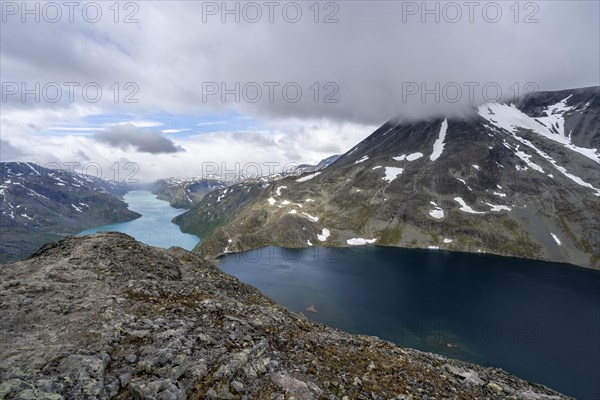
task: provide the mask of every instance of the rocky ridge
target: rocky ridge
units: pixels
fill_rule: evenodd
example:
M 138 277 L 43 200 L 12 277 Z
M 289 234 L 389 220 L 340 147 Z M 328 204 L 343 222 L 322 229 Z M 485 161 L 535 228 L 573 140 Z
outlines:
M 329 399 L 510 399 L 539 400 L 568 398 L 543 386 L 521 380 L 499 369 L 486 368 L 436 355 L 399 347 L 373 337 L 351 335 L 307 320 L 303 315 L 292 313 L 268 299 L 257 290 L 223 273 L 212 263 L 179 248 L 163 249 L 146 246 L 121 233 L 100 233 L 84 237 L 70 237 L 44 246 L 29 259 L 4 266 L 0 271 L 0 297 L 2 336 L 0 344 L 0 398 L 7 399 L 207 399 Z

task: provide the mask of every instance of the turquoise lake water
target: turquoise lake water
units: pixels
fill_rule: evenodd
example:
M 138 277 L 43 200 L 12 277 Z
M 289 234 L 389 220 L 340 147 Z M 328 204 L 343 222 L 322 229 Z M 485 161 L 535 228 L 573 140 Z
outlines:
M 124 199 L 128 204 L 130 209 L 141 214 L 140 218 L 127 222 L 107 225 L 85 230 L 79 234 L 82 235 L 106 231 L 117 231 L 125 233 L 144 243 L 154 246 L 168 248 L 172 246 L 178 246 L 190 251 L 200 240 L 197 236 L 181 232 L 178 226 L 170 221 L 175 217 L 186 210 L 177 209 L 170 206 L 168 202 L 156 198 L 156 196 L 149 191 L 143 190 L 133 190 L 124 195 Z

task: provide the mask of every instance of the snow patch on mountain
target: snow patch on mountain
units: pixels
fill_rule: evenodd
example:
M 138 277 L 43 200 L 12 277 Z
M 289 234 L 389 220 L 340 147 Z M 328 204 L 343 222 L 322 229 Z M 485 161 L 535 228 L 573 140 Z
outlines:
M 396 177 L 400 175 L 404 170 L 403 168 L 393 167 L 385 167 L 385 172 L 386 176 L 381 179 L 386 180 L 389 182 L 392 182 Z
M 490 211 L 494 212 L 507 211 L 511 211 L 512 209 L 510 207 L 502 205 L 496 205 L 488 203 L 484 203 L 492 208 L 491 209 Z
M 540 150 L 529 141 L 520 137 L 519 135 L 513 134 L 513 137 L 521 143 L 529 147 L 535 151 L 540 156 L 545 159 L 549 162 L 560 172 L 565 176 L 573 181 L 579 185 L 590 189 L 594 191 L 594 196 L 600 197 L 600 189 L 596 188 L 579 177 L 567 172 L 566 168 L 558 165 L 556 161 L 546 153 Z M 526 168 L 520 168 L 517 165 L 517 170 L 526 170 Z M 527 156 L 527 160 L 528 158 L 531 156 Z M 509 148 L 511 146 L 506 146 Z
M 467 213 L 478 214 L 485 214 L 485 212 L 481 212 L 473 210 L 470 206 L 468 206 L 464 200 L 460 197 L 455 197 L 454 200 L 461 205 L 461 206 L 460 210 Z
M 330 232 L 327 228 L 323 228 L 322 233 L 317 235 L 318 240 L 322 242 L 326 241 L 329 236 L 330 236 Z
M 276 194 L 277 196 L 281 196 L 281 190 L 286 189 L 287 189 L 287 186 L 278 186 L 276 190 Z
M 546 138 L 563 145 L 570 150 L 577 152 L 594 161 L 600 164 L 600 156 L 598 149 L 578 147 L 571 142 L 571 134 L 567 135 L 564 131 L 564 114 L 573 109 L 565 104 L 570 96 L 557 103 L 547 107 L 544 112 L 547 116 L 539 117 L 531 117 L 517 109 L 514 104 L 509 105 L 496 103 L 488 103 L 478 107 L 478 114 L 495 126 L 514 134 L 518 133 L 518 129 L 523 129 L 530 130 Z
M 375 242 L 376 240 L 376 238 L 371 239 L 357 238 L 351 238 L 353 239 L 348 239 L 347 242 L 348 245 L 362 245 L 371 244 Z
M 315 173 L 307 175 L 296 180 L 296 182 L 305 182 L 312 179 L 317 176 L 321 174 L 321 172 L 315 172 Z
M 443 119 L 445 120 L 442 122 L 438 138 L 434 143 L 433 147 L 433 151 L 430 156 L 430 160 L 433 161 L 437 160 L 441 155 L 443 151 L 445 144 L 444 143 L 448 126 L 447 119 Z
M 434 206 L 435 208 L 434 210 L 430 210 L 429 212 L 430 216 L 437 219 L 441 219 L 444 218 L 444 210 L 438 206 L 435 202 L 431 201 L 430 204 Z
M 466 183 L 466 181 L 460 178 L 454 177 L 458 180 L 466 186 L 467 186 L 468 190 L 471 191 L 472 191 L 471 187 Z
M 320 217 L 313 216 L 304 212 L 302 214 L 304 215 L 312 221 L 314 222 L 318 222 L 319 218 Z
M 416 153 L 412 153 L 406 156 L 406 160 L 409 161 L 414 161 L 422 157 L 423 157 L 423 153 L 419 152 L 414 152 Z
M 517 145 L 516 149 L 515 154 L 531 168 L 539 172 L 544 173 L 543 169 L 538 165 L 532 162 L 530 159 L 532 156 L 520 150 L 519 149 L 519 145 Z
M 363 157 L 355 162 L 355 164 L 358 164 L 368 160 L 369 158 L 369 156 L 363 156 Z

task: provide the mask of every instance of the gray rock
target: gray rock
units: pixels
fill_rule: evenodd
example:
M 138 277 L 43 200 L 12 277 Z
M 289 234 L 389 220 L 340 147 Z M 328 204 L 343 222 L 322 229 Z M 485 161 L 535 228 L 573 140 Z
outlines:
M 0 399 L 108 399 L 114 396 L 143 400 L 198 398 L 221 399 L 337 399 L 440 398 L 455 398 L 458 392 L 465 399 L 503 399 L 508 395 L 532 400 L 567 399 L 548 388 L 521 380 L 504 372 L 400 347 L 373 337 L 355 336 L 314 323 L 272 302 L 257 290 L 222 272 L 213 264 L 179 248 L 164 250 L 144 245 L 123 234 L 101 233 L 91 236 L 66 239 L 45 247 L 43 252 L 28 260 L 0 267 L 0 282 L 18 280 L 20 285 L 3 285 L 0 291 L 3 320 L 11 321 L 11 330 L 0 349 Z M 16 290 L 44 283 L 44 291 Z M 71 312 L 65 315 L 55 304 L 70 304 Z M 32 333 L 40 330 L 45 332 L 46 340 L 38 340 Z M 501 393 L 492 383 L 503 384 Z M 24 314 L 24 306 L 32 309 Z

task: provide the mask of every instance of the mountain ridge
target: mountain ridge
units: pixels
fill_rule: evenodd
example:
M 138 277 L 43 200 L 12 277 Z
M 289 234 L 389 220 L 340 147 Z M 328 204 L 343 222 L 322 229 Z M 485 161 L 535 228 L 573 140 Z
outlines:
M 563 262 L 594 268 L 600 268 L 600 244 L 597 240 L 600 186 L 597 150 L 582 146 L 600 142 L 600 87 L 538 93 L 526 97 L 519 104 L 528 114 L 513 104 L 490 103 L 479 107 L 476 115 L 466 120 L 438 119 L 416 122 L 389 121 L 318 174 L 307 174 L 297 178 L 285 178 L 271 184 L 252 200 L 230 205 L 221 190 L 213 194 L 221 198 L 218 204 L 208 197 L 195 208 L 175 219 L 184 231 L 192 233 L 203 224 L 208 213 L 218 212 L 221 207 L 237 210 L 236 214 L 220 226 L 206 232 L 196 250 L 211 258 L 225 252 L 243 251 L 262 246 L 307 247 L 312 245 L 341 246 L 372 243 L 383 245 L 459 251 L 471 251 Z
M 59 169 L 45 168 L 35 163 L 21 162 L 0 162 L 0 232 L 2 239 L 0 249 L 0 262 L 6 262 L 22 258 L 30 254 L 43 244 L 86 229 L 111 223 L 124 222 L 137 218 L 141 215 L 131 211 L 121 197 L 127 190 L 125 185 L 108 181 L 89 175 L 84 175 Z

